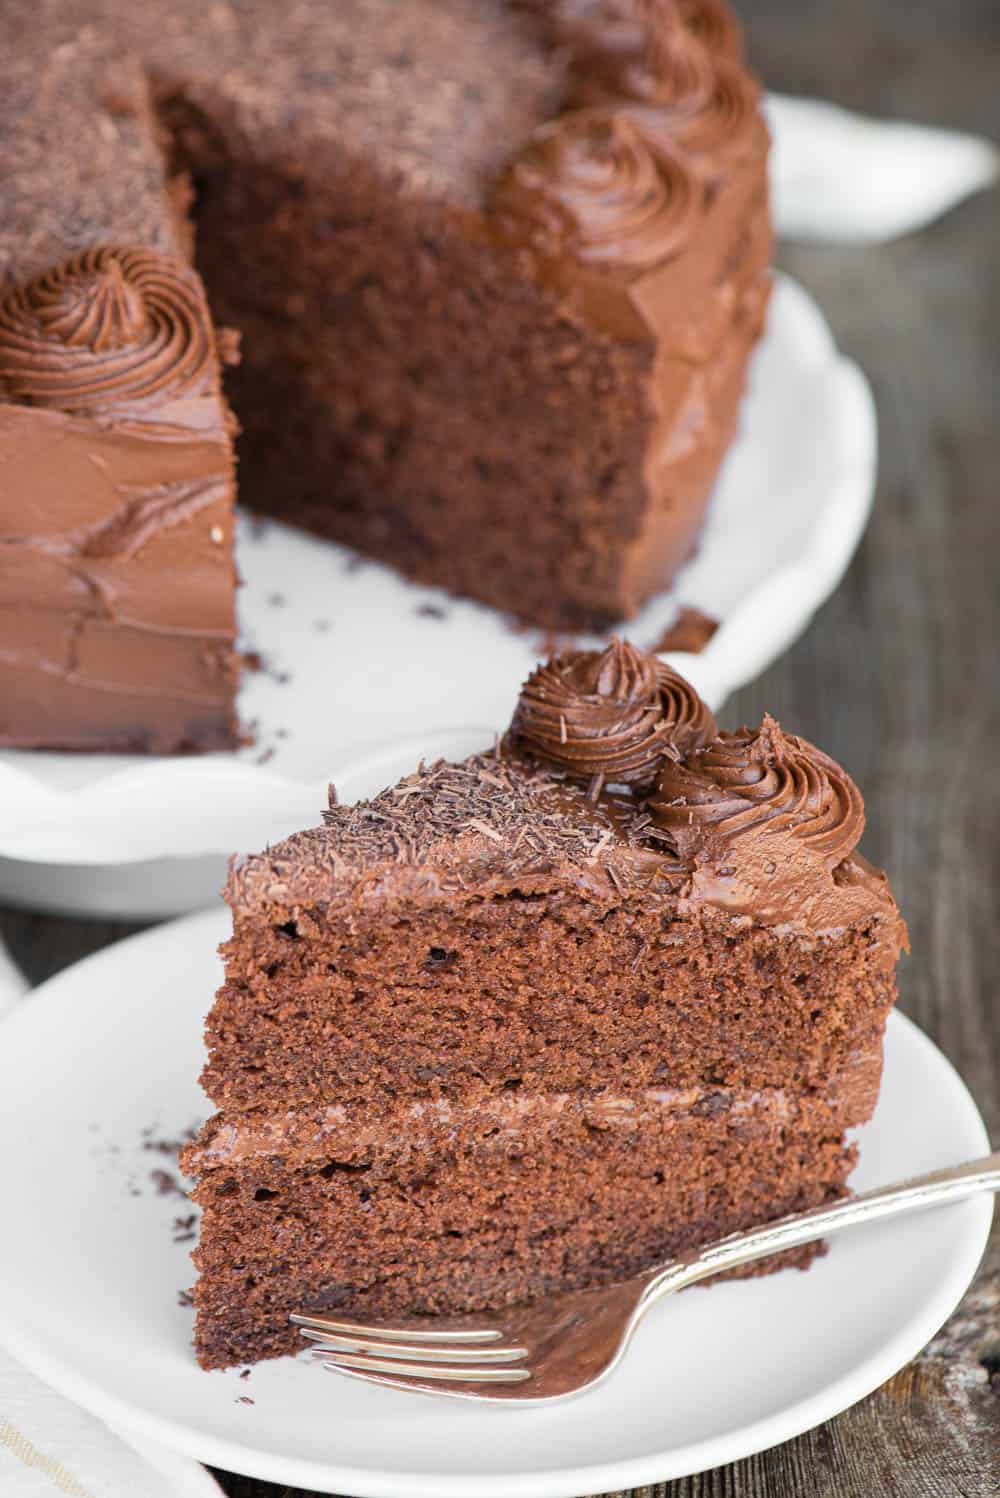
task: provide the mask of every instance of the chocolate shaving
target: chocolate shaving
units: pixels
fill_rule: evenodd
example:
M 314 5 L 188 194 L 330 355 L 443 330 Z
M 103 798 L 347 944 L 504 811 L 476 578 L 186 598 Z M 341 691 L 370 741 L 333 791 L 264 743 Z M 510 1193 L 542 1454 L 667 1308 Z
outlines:
M 376 869 L 392 870 L 389 879 L 406 878 L 405 870 L 428 870 L 441 891 L 475 889 L 485 879 L 501 876 L 505 884 L 528 874 L 539 877 L 562 868 L 587 867 L 602 882 L 606 860 L 616 858 L 619 884 L 662 879 L 669 862 L 642 844 L 632 825 L 648 814 L 629 796 L 611 798 L 602 788 L 591 802 L 584 787 L 568 782 L 562 775 L 516 757 L 509 746 L 453 764 L 442 761 L 424 767 L 371 800 L 326 809 L 323 826 L 299 833 L 267 854 L 249 859 L 231 875 L 230 893 L 237 906 L 278 898 L 271 892 L 280 887 L 282 902 L 311 904 L 351 888 L 376 887 L 371 877 Z M 483 840 L 470 862 L 469 833 Z M 616 848 L 633 850 L 634 857 L 622 860 Z
M 503 841 L 501 834 L 478 818 L 471 818 L 467 821 L 466 826 L 472 828 L 497 843 L 502 843 Z

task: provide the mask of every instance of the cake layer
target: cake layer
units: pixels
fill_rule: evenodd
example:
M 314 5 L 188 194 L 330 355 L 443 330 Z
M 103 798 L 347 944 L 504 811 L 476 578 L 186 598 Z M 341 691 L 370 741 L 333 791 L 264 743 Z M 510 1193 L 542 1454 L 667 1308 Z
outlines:
M 841 1132 L 871 1107 L 872 1089 L 847 1083 L 820 1097 L 785 1091 L 656 1091 L 589 1098 L 517 1093 L 469 1108 L 401 1103 L 383 1114 L 341 1106 L 211 1121 L 183 1158 L 184 1169 L 200 1177 L 194 1196 L 202 1210 L 198 1250 L 196 1347 L 203 1366 L 212 1367 L 294 1351 L 302 1343 L 287 1319 L 292 1310 L 335 1310 L 362 1318 L 483 1309 L 628 1276 L 733 1231 L 839 1196 L 855 1156 Z M 811 1246 L 790 1258 L 804 1267 L 815 1254 Z M 751 1272 L 782 1266 L 771 1260 Z
M 539 622 L 582 623 L 621 616 L 622 548 L 641 534 L 645 504 L 641 474 L 651 421 L 647 390 L 656 348 L 653 339 L 625 344 L 566 321 L 557 306 L 440 204 L 415 204 L 334 145 L 318 146 L 307 166 L 274 159 L 259 140 L 247 158 L 228 134 L 216 165 L 198 156 L 198 146 L 184 152 L 198 183 L 199 259 L 217 315 L 244 331 L 245 364 L 232 378 L 233 398 L 243 426 L 241 494 L 249 506 L 386 560 L 409 575 Z M 229 270 L 237 253 L 249 274 L 234 279 Z M 213 127 L 225 119 L 216 101 Z
M 226 975 L 207 1023 L 209 1061 L 202 1079 L 216 1106 L 229 1109 L 333 1098 L 343 1101 L 408 1094 L 467 1096 L 520 1084 L 535 1090 L 711 1083 L 738 1086 L 814 1086 L 878 1042 L 895 992 L 893 973 L 902 930 L 883 878 L 853 852 L 830 870 L 826 861 L 767 836 L 755 857 L 769 857 L 771 889 L 756 895 L 728 870 L 716 877 L 702 860 L 685 861 L 659 839 L 641 802 L 603 791 L 597 798 L 523 761 L 486 755 L 424 769 L 370 802 L 329 811 L 329 826 L 304 832 L 235 868 L 226 894 L 234 912 L 234 936 L 223 948 Z
M 790 1076 L 813 1088 L 857 1053 L 878 1044 L 894 994 L 892 954 L 879 940 L 876 920 L 836 935 L 786 937 L 764 927 L 734 936 L 731 920 L 711 910 L 684 914 L 668 896 L 641 910 L 619 900 L 588 900 L 563 887 L 524 895 L 515 888 L 504 894 L 351 908 L 334 903 L 324 912 L 297 909 L 290 920 L 237 919 L 234 938 L 223 947 L 227 974 L 207 1023 L 210 1058 L 201 1080 L 217 1108 L 241 1108 L 332 1098 L 349 1100 L 441 1093 L 458 1098 L 520 1085 L 533 1090 L 665 1085 L 780 1086 Z

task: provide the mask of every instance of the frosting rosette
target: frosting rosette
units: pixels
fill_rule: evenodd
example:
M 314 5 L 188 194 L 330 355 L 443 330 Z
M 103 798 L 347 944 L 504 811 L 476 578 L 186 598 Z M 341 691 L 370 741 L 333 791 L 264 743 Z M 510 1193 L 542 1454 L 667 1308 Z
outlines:
M 84 414 L 119 410 L 189 391 L 214 372 L 214 344 L 200 285 L 193 271 L 172 257 L 147 248 L 102 246 L 84 252 L 10 293 L 0 301 L 0 389 L 17 402 Z
M 642 45 L 646 31 L 637 0 L 532 0 L 536 7 L 543 12 L 556 40 L 575 50 L 592 50 L 603 53 L 632 52 Z
M 659 771 L 656 788 L 646 804 L 654 822 L 681 855 L 689 858 L 714 849 L 723 865 L 738 843 L 757 840 L 765 843 L 785 833 L 832 870 L 854 850 L 865 826 L 861 794 L 847 773 L 829 757 L 803 739 L 784 733 L 774 719 L 766 715 L 759 729 L 725 733 L 683 763 L 664 762 Z
M 655 657 L 617 638 L 603 651 L 578 652 L 557 657 L 535 671 L 525 683 L 511 724 L 510 738 L 519 750 L 579 781 L 626 785 L 639 792 L 651 788 L 665 759 L 689 753 L 708 742 L 717 730 L 712 714 L 690 684 Z
M 735 60 L 741 59 L 743 52 L 743 39 L 739 20 L 726 0 L 674 0 L 674 4 L 682 26 L 712 53 Z
M 709 107 L 716 84 L 714 62 L 705 47 L 681 27 L 674 24 L 651 27 L 647 41 L 632 53 L 620 52 L 597 55 L 582 54 L 574 60 L 570 75 L 570 100 L 578 106 L 628 104 L 637 119 L 657 115 L 692 114 Z
M 679 157 L 658 153 L 626 110 L 597 108 L 573 110 L 537 130 L 524 153 L 512 165 L 498 187 L 494 207 L 501 237 L 528 244 L 545 258 L 557 259 L 569 252 L 577 262 L 598 270 L 639 273 L 677 253 L 688 241 L 701 211 L 701 190 Z
M 766 147 L 767 135 L 760 109 L 760 87 L 740 65 L 722 58 L 713 61 L 714 86 L 706 102 L 696 110 L 677 118 L 674 133 L 678 144 L 693 155 L 709 157 L 715 165 L 725 166 L 742 159 L 758 147 Z

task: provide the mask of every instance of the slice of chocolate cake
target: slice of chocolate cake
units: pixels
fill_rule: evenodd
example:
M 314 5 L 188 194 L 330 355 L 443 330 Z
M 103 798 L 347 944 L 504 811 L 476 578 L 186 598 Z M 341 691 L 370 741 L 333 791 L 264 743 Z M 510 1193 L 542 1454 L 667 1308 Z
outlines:
M 184 1157 L 202 1210 L 196 1344 L 206 1368 L 294 1350 L 289 1311 L 337 1307 L 357 1317 L 483 1308 L 630 1274 L 704 1241 L 840 1194 L 856 1156 L 843 1131 L 869 1117 L 878 1093 L 883 1026 L 895 996 L 894 967 L 905 932 L 884 878 L 855 851 L 864 822 L 861 798 L 847 774 L 823 753 L 766 719 L 759 729 L 722 734 L 691 687 L 654 658 L 617 642 L 606 651 L 556 659 L 526 682 L 509 734 L 494 751 L 420 769 L 370 802 L 330 808 L 324 823 L 234 867 L 227 891 L 235 928 L 223 950 L 226 976 L 208 1020 L 205 1086 L 219 1110 Z
M 167 750 L 232 744 L 234 690 L 230 432 L 198 267 L 215 320 L 243 332 L 244 362 L 230 383 L 243 430 L 241 486 L 245 502 L 537 624 L 598 627 L 634 612 L 692 553 L 719 463 L 734 434 L 746 367 L 768 300 L 771 239 L 766 182 L 767 131 L 729 12 L 715 0 L 297 0 L 290 5 L 172 0 L 168 10 L 116 0 L 7 0 L 0 15 L 0 150 L 7 168 L 0 252 L 0 551 L 0 745 Z

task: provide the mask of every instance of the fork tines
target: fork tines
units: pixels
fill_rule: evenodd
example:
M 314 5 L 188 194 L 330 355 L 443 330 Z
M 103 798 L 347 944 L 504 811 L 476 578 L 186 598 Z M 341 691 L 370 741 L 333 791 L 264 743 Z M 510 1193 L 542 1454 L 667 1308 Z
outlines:
M 448 1328 L 447 1322 L 428 1330 L 404 1326 L 374 1326 L 343 1320 L 293 1313 L 289 1319 L 300 1328 L 301 1335 L 317 1344 L 310 1350 L 331 1370 L 365 1374 L 369 1377 L 464 1383 L 519 1383 L 531 1377 L 528 1368 L 509 1366 L 521 1362 L 528 1355 L 525 1347 L 485 1345 L 502 1341 L 502 1333 L 495 1329 Z

